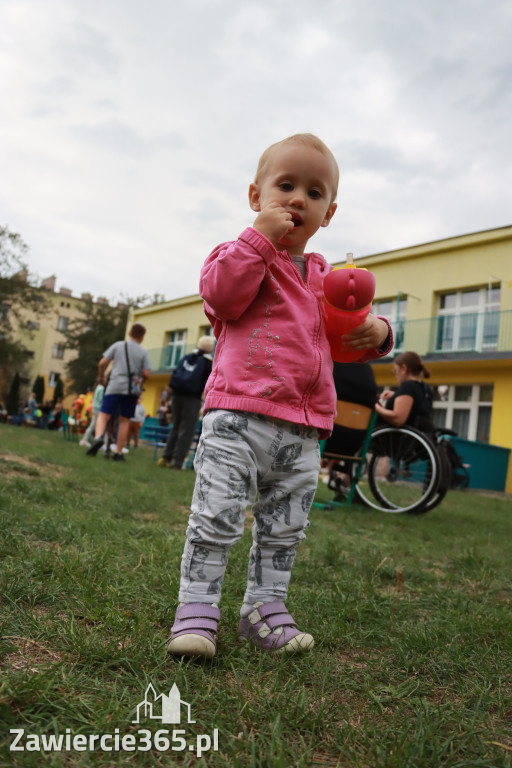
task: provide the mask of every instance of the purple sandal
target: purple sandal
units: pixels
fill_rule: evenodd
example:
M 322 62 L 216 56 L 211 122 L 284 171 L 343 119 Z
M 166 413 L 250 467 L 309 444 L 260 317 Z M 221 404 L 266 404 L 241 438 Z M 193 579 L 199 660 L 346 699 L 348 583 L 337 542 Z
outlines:
M 312 649 L 315 641 L 311 635 L 298 630 L 296 623 L 288 612 L 284 603 L 279 601 L 267 603 L 256 603 L 253 610 L 248 616 L 241 619 L 238 630 L 239 640 L 250 640 L 259 648 L 266 651 L 283 652 L 304 652 Z
M 213 658 L 216 652 L 216 639 L 217 627 L 220 617 L 220 611 L 218 606 L 205 603 L 188 603 L 178 607 L 173 625 L 171 629 L 171 636 L 167 646 L 168 653 L 178 656 Z

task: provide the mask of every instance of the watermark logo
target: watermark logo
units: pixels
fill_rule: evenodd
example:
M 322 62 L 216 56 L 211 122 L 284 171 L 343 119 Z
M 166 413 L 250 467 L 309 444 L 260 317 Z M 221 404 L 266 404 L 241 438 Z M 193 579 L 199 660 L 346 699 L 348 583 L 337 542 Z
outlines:
M 214 728 L 212 733 L 187 734 L 187 728 L 160 728 L 154 732 L 146 728 L 133 729 L 123 734 L 119 728 L 115 728 L 113 733 L 93 734 L 73 734 L 70 728 L 65 728 L 65 733 L 37 734 L 26 733 L 24 728 L 16 728 L 9 730 L 12 737 L 9 751 L 48 752 L 94 751 L 115 752 L 151 751 L 168 752 L 192 751 L 199 758 L 209 751 L 218 751 L 219 736 L 218 728 Z M 153 684 L 149 683 L 142 701 L 135 707 L 135 716 L 131 723 L 137 725 L 143 720 L 158 721 L 163 725 L 176 726 L 195 724 L 191 716 L 191 707 L 189 703 L 181 699 L 181 694 L 175 682 L 167 694 L 158 694 Z
M 181 700 L 180 692 L 175 682 L 168 695 L 162 694 L 157 695 L 154 687 L 151 682 L 146 689 L 144 699 L 137 705 L 136 712 L 136 718 L 131 722 L 137 724 L 141 722 L 141 717 L 155 720 L 159 720 L 164 724 L 181 724 L 181 710 L 183 706 L 187 711 L 187 723 L 196 723 L 191 718 L 191 706 L 186 702 Z

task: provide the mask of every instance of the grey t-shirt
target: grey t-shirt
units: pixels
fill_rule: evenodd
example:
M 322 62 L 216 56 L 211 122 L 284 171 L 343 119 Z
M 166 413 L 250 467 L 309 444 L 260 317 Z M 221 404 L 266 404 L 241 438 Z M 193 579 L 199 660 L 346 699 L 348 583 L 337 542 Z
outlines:
M 103 357 L 113 361 L 109 382 L 106 388 L 105 394 L 129 394 L 129 380 L 124 341 L 118 341 L 113 344 L 103 353 Z M 136 377 L 141 376 L 143 370 L 151 370 L 151 364 L 148 352 L 139 344 L 131 340 L 127 340 L 127 348 L 129 359 L 130 373 Z
M 305 282 L 306 272 L 306 257 L 300 256 L 292 256 L 292 260 L 295 265 L 298 269 L 302 278 Z

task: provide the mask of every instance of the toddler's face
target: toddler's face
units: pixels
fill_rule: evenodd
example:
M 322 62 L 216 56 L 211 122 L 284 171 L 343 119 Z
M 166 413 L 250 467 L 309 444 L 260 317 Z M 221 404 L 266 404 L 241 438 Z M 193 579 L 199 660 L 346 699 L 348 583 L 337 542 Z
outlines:
M 330 159 L 313 147 L 299 143 L 291 143 L 274 149 L 262 177 L 250 187 L 250 199 L 253 210 L 260 211 L 271 203 L 276 203 L 291 214 L 295 228 L 278 241 L 291 252 L 302 252 L 308 240 L 320 228 L 328 225 L 336 209 L 336 203 L 332 202 L 335 184 L 335 172 Z

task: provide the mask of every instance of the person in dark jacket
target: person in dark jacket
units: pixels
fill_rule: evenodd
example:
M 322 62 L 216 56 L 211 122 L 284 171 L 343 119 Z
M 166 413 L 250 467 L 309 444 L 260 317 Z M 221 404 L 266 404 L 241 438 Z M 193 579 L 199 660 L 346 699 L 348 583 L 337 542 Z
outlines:
M 201 405 L 201 400 L 205 386 L 212 369 L 212 353 L 215 339 L 211 336 L 202 336 L 197 343 L 197 349 L 182 358 L 170 379 L 169 386 L 172 392 L 172 425 L 163 455 L 158 461 L 158 466 L 181 470 L 190 448 L 197 426 Z
M 327 440 L 324 449 L 324 454 L 331 455 L 355 456 L 363 443 L 367 428 L 356 424 L 353 418 L 348 420 L 343 418 L 344 405 L 353 405 L 362 406 L 361 411 L 373 411 L 377 396 L 377 386 L 372 368 L 369 363 L 352 362 L 348 363 L 334 362 L 333 373 L 338 406 L 332 434 Z

